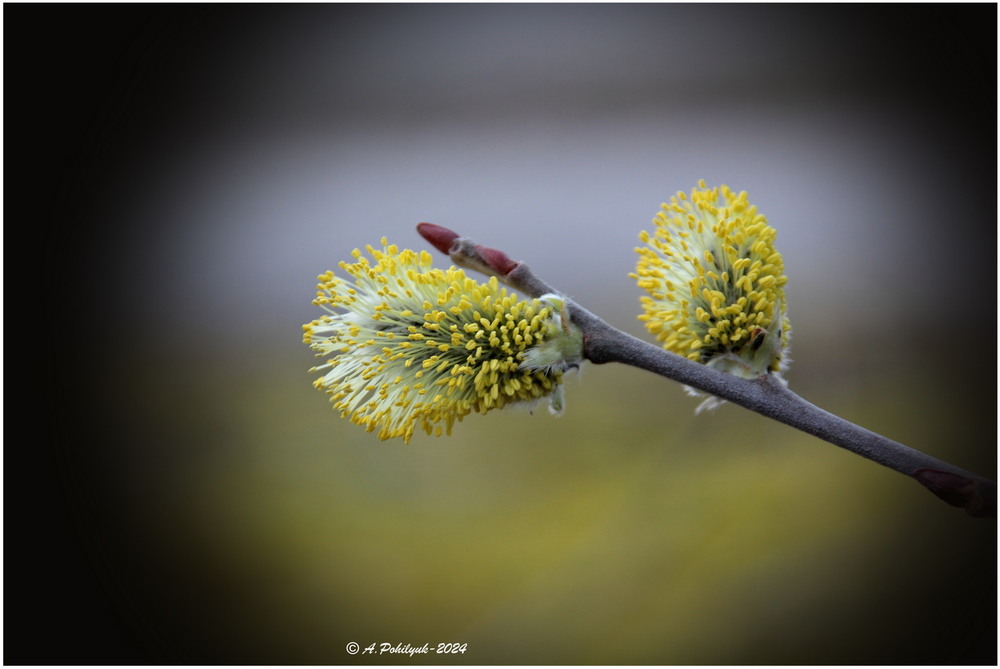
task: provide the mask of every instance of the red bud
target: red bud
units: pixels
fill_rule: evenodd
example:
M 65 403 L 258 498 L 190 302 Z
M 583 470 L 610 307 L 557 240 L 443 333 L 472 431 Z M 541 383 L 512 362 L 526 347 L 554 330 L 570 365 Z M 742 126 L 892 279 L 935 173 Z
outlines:
M 479 245 L 474 247 L 484 262 L 497 272 L 501 276 L 505 276 L 511 272 L 518 264 L 503 252 L 496 249 Z
M 973 482 L 967 478 L 952 473 L 925 468 L 914 472 L 913 477 L 941 499 L 954 506 L 968 507 L 971 501 L 975 499 L 975 488 Z
M 422 222 L 417 225 L 417 229 L 418 233 L 434 246 L 437 250 L 449 256 L 451 247 L 454 241 L 459 238 L 459 235 L 450 229 L 432 223 Z

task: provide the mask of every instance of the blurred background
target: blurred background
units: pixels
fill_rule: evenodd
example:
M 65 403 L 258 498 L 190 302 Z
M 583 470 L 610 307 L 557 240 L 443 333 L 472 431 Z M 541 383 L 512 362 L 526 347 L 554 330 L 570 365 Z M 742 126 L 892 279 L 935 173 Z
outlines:
M 420 220 L 442 224 L 527 262 L 546 280 L 619 327 L 643 338 L 632 250 L 664 200 L 702 179 L 746 191 L 779 234 L 793 334 L 790 386 L 833 413 L 965 468 L 996 477 L 996 5 L 445 5 L 5 6 L 6 235 L 17 288 L 28 283 L 30 335 L 8 334 L 7 365 L 34 351 L 22 378 L 44 386 L 28 394 L 33 438 L 8 436 L 5 452 L 5 663 L 330 664 L 996 664 L 996 522 L 970 519 L 905 477 L 732 405 L 699 417 L 679 385 L 634 369 L 588 365 L 568 382 L 565 416 L 517 411 L 469 416 L 449 437 L 383 442 L 339 417 L 311 384 L 312 353 L 301 343 L 301 324 L 313 320 L 315 276 L 384 236 L 400 247 L 429 248 L 413 229 Z M 348 655 L 346 644 L 464 642 L 467 653 L 451 656 Z M 8 400 L 23 396 L 8 375 Z

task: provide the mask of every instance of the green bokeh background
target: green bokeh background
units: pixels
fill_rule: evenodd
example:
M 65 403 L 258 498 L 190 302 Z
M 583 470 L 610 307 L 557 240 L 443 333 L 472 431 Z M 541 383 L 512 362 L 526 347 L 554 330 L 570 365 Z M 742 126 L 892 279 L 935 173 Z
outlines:
M 991 650 L 995 537 L 991 521 L 973 521 L 898 474 L 733 406 L 697 417 L 680 387 L 635 369 L 586 366 L 579 380 L 569 379 L 566 416 L 511 411 L 467 418 L 450 438 L 415 437 L 411 444 L 382 443 L 335 415 L 306 381 L 307 356 L 286 354 L 265 362 L 246 355 L 205 359 L 169 353 L 154 365 L 146 358 L 120 361 L 105 392 L 127 419 L 108 435 L 127 451 L 90 450 L 73 465 L 83 489 L 111 462 L 126 463 L 115 490 L 85 490 L 103 503 L 107 567 L 144 642 L 194 661 L 256 663 L 429 662 L 542 664 L 953 663 L 976 662 Z M 795 387 L 814 401 L 884 433 L 988 472 L 991 456 L 975 426 L 993 402 L 967 389 L 958 374 L 919 373 L 917 351 L 881 355 L 880 376 L 831 374 L 812 345 L 802 344 Z M 348 644 L 467 642 L 466 656 L 348 657 L 343 648 Z M 142 389 L 123 398 L 119 388 Z
M 466 418 L 449 438 L 383 442 L 338 417 L 312 385 L 299 325 L 314 318 L 313 277 L 384 234 L 399 246 L 425 247 L 412 228 L 424 215 L 503 248 L 607 320 L 641 337 L 631 248 L 663 199 L 703 178 L 747 189 L 777 230 L 786 265 L 793 334 L 791 387 L 809 400 L 870 429 L 986 476 L 996 475 L 995 296 L 995 92 L 976 87 L 996 79 L 989 43 L 997 8 L 897 8 L 903 18 L 879 18 L 862 8 L 573 7 L 405 8 L 4 8 L 8 27 L 49 47 L 7 85 L 22 92 L 10 122 L 36 120 L 46 133 L 28 133 L 7 199 L 44 187 L 32 203 L 46 214 L 37 287 L 51 354 L 42 376 L 46 444 L 4 454 L 35 460 L 8 470 L 8 545 L 6 661 L 239 664 L 996 664 L 996 523 L 967 517 L 899 474 L 731 405 L 701 416 L 679 385 L 630 368 L 588 365 L 567 379 L 565 416 L 514 410 Z M 348 645 L 465 643 L 466 654 L 405 657 L 347 654 Z M 967 106 L 929 95 L 946 83 Z

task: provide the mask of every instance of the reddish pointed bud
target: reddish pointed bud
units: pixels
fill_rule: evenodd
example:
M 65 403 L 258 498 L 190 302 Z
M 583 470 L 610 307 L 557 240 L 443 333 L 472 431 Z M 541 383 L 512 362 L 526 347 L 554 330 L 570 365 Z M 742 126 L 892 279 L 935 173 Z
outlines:
M 975 483 L 966 477 L 943 471 L 924 468 L 914 472 L 913 477 L 937 496 L 949 504 L 967 509 L 971 515 L 976 515 L 982 505 L 982 500 L 976 489 Z
M 417 232 L 437 249 L 445 255 L 449 255 L 451 247 L 454 241 L 459 238 L 459 235 L 450 229 L 432 223 L 422 222 L 417 225 Z
M 496 249 L 479 245 L 474 246 L 483 261 L 501 276 L 505 276 L 511 272 L 518 264 L 503 252 Z

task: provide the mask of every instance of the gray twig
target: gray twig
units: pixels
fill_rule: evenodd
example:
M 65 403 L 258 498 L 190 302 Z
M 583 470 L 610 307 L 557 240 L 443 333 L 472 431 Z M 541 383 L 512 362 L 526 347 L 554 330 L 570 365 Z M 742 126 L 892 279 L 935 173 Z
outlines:
M 947 503 L 963 508 L 974 517 L 996 518 L 996 483 L 877 434 L 811 404 L 769 374 L 753 379 L 743 379 L 711 368 L 665 350 L 619 330 L 571 300 L 567 300 L 570 317 L 584 334 L 584 358 L 596 364 L 619 362 L 643 369 L 692 387 L 798 429 L 913 478 Z M 537 276 L 525 264 L 511 259 L 502 251 L 482 246 L 443 227 L 427 223 L 417 225 L 419 233 L 459 266 L 493 276 L 529 298 L 559 292 Z

